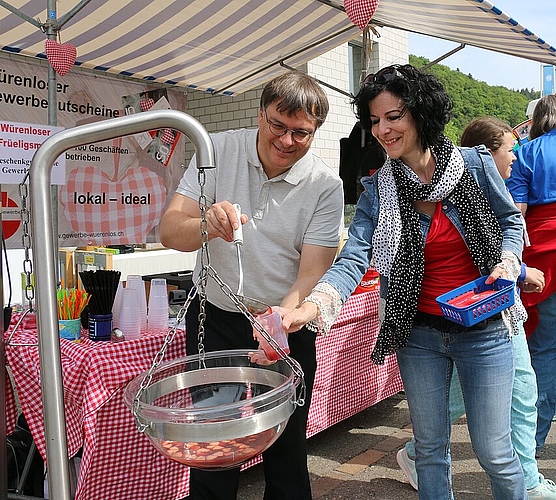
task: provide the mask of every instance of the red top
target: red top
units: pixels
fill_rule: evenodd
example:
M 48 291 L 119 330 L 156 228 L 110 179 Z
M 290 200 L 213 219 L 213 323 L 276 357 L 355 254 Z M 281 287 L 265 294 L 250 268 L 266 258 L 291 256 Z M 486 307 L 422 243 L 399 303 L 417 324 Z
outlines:
M 442 209 L 442 202 L 437 202 L 425 244 L 424 256 L 425 260 L 425 270 L 420 297 L 418 303 L 418 310 L 429 314 L 442 315 L 441 309 L 436 301 L 436 297 L 479 277 L 480 273 L 473 262 L 469 251 L 461 235 Z
M 525 330 L 528 337 L 533 333 L 538 324 L 538 316 L 537 305 L 556 292 L 556 268 L 554 264 L 554 257 L 556 250 L 556 240 L 554 236 L 556 229 L 556 202 L 543 205 L 528 205 L 526 213 L 526 223 L 531 245 L 523 249 L 523 262 L 544 272 L 546 285 L 542 293 L 522 293 L 521 298 L 530 318 L 525 322 Z

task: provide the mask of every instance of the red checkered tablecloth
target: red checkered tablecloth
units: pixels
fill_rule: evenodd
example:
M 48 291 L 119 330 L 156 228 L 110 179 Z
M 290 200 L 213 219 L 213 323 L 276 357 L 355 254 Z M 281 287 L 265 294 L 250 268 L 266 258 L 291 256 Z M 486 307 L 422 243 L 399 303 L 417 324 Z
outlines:
M 147 438 L 138 432 L 131 414 L 122 401 L 123 389 L 134 376 L 149 368 L 164 339 L 165 332 L 142 335 L 141 339 L 114 344 L 87 341 L 76 343 L 61 339 L 61 347 L 69 454 L 73 456 L 79 449 L 83 450 L 76 500 L 96 500 L 102 498 L 125 500 L 179 500 L 188 494 L 188 468 L 163 457 L 150 444 Z M 346 303 L 335 325 L 328 335 L 317 339 L 317 371 L 307 432 L 309 437 L 401 390 L 402 385 L 394 355 L 389 357 L 382 367 L 371 363 L 371 351 L 375 344 L 378 327 L 377 309 L 378 291 L 354 294 Z M 7 359 L 13 373 L 21 405 L 39 450 L 44 458 L 45 450 L 38 352 L 38 348 L 16 344 L 36 344 L 36 331 L 17 331 L 6 351 Z M 185 355 L 185 334 L 179 330 L 164 359 L 172 359 Z M 16 414 L 12 391 L 8 386 L 8 424 L 13 431 Z M 259 461 L 255 458 L 247 466 Z
M 144 334 L 140 339 L 117 343 L 84 341 L 77 343 L 60 339 L 65 400 L 68 452 L 73 457 L 82 447 L 82 455 L 76 500 L 94 500 L 104 498 L 123 500 L 179 500 L 188 494 L 189 469 L 164 457 L 154 449 L 146 437 L 138 432 L 132 414 L 123 402 L 123 389 L 132 378 L 150 367 L 154 357 L 162 345 L 166 332 Z M 36 331 L 16 332 L 6 350 L 6 357 L 13 373 L 20 402 L 39 452 L 46 460 L 38 351 L 37 347 L 17 344 L 37 344 Z M 168 360 L 185 355 L 185 332 L 178 331 L 164 358 Z M 8 414 L 14 416 L 13 402 Z
M 14 432 L 18 414 L 17 408 L 13 391 L 7 370 L 6 371 L 5 375 L 6 399 L 6 421 L 7 425 L 6 434 L 8 436 Z
M 378 333 L 378 300 L 379 294 L 378 289 L 352 295 L 343 306 L 341 313 L 328 335 L 317 339 L 317 369 L 308 423 L 307 436 L 311 436 L 363 410 L 400 391 L 403 387 L 395 356 L 388 356 L 384 365 L 374 365 L 371 360 L 371 353 L 375 345 Z

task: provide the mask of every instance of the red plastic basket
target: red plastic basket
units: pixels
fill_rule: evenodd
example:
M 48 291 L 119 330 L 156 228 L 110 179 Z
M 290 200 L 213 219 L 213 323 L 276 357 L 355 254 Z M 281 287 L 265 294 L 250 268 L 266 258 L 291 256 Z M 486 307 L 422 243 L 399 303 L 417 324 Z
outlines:
M 484 283 L 488 277 L 484 276 L 437 297 L 437 301 L 445 318 L 462 325 L 467 326 L 471 326 L 487 318 L 496 314 L 513 305 L 515 300 L 514 291 L 515 285 L 513 281 L 501 278 L 497 279 L 494 283 L 490 284 Z

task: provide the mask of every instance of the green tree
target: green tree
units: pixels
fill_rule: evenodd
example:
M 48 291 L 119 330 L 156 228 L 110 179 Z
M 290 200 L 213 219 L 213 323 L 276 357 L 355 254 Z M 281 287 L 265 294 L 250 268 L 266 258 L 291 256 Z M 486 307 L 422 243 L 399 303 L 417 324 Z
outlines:
M 453 117 L 445 131 L 447 136 L 458 145 L 463 130 L 470 121 L 478 117 L 487 115 L 494 116 L 507 122 L 513 127 L 527 119 L 525 114 L 529 101 L 540 97 L 540 93 L 526 88 L 518 91 L 512 90 L 502 86 L 491 86 L 484 82 L 474 79 L 471 74 L 466 75 L 457 70 L 452 70 L 447 65 L 435 64 L 427 70 L 439 78 L 444 85 L 454 104 Z M 411 55 L 408 62 L 417 67 L 422 67 L 430 62 L 427 58 Z

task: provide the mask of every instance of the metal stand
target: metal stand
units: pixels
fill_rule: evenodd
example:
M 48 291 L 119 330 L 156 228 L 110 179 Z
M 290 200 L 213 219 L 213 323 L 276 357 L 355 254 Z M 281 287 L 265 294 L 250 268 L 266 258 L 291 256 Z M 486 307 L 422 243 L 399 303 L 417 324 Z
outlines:
M 63 392 L 56 298 L 57 281 L 55 268 L 57 260 L 54 249 L 52 206 L 50 187 L 51 171 L 56 158 L 69 149 L 86 144 L 161 128 L 177 129 L 191 140 L 195 148 L 199 165 L 207 168 L 214 167 L 214 150 L 208 133 L 197 120 L 182 112 L 171 110 L 158 110 L 98 122 L 77 127 L 59 132 L 48 138 L 35 153 L 30 170 L 30 190 L 33 240 L 42 242 L 40 259 L 34 251 L 35 284 L 37 301 L 37 323 L 39 331 L 39 354 L 41 369 L 41 382 L 48 468 L 48 485 L 51 500 L 71 500 Z

